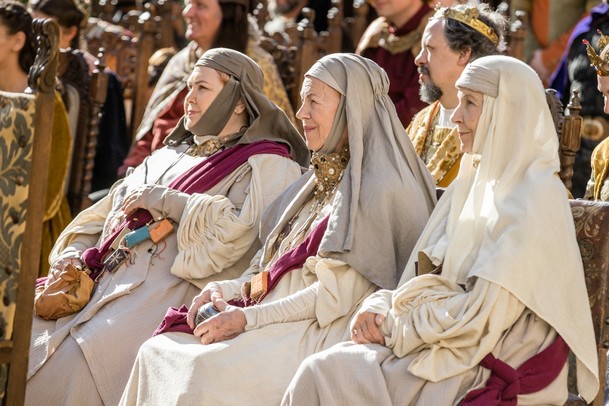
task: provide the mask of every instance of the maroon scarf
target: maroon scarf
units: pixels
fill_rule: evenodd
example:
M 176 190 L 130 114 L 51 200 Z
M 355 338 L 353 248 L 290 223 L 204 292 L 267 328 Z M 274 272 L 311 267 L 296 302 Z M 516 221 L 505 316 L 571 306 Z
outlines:
M 469 392 L 461 403 L 462 406 L 517 406 L 517 394 L 528 394 L 540 391 L 553 382 L 560 373 L 566 362 L 569 352 L 569 348 L 561 336 L 557 336 L 554 342 L 544 350 L 529 359 L 516 369 L 496 358 L 490 353 L 480 362 L 481 366 L 491 370 L 491 375 L 486 383 L 485 387 Z
M 289 272 L 294 269 L 302 267 L 308 258 L 317 254 L 322 239 L 327 227 L 329 219 L 329 214 L 312 230 L 305 240 L 292 249 L 286 252 L 274 262 L 269 270 L 269 277 L 267 294 L 274 288 L 282 277 Z M 179 309 L 174 307 L 169 308 L 161 323 L 154 332 L 153 336 L 166 332 L 183 332 L 192 334 L 193 330 L 187 325 L 187 319 L 188 307 L 182 305 Z M 240 300 L 238 301 L 230 301 L 232 305 L 243 307 L 254 304 Z
M 190 169 L 170 183 L 168 187 L 188 194 L 203 193 L 214 186 L 253 156 L 259 154 L 273 154 L 285 157 L 290 157 L 288 145 L 263 140 L 249 144 L 240 144 L 216 153 Z M 127 217 L 111 235 L 105 239 L 99 248 L 92 247 L 83 252 L 83 260 L 92 271 L 101 271 L 103 264 L 103 260 L 115 239 L 125 227 L 135 230 L 149 223 L 152 219 L 152 215 L 145 209 L 138 209 Z

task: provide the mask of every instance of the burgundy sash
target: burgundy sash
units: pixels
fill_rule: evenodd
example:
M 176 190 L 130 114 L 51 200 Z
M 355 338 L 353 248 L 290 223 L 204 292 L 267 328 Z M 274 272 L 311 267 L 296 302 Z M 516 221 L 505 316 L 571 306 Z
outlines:
M 273 263 L 269 271 L 269 277 L 267 294 L 274 288 L 282 277 L 289 272 L 294 269 L 302 267 L 308 258 L 317 254 L 322 239 L 327 227 L 329 219 L 329 214 L 314 228 L 304 241 L 285 253 Z M 153 334 L 153 336 L 166 332 L 184 332 L 192 334 L 193 330 L 187 325 L 187 316 L 188 308 L 184 305 L 179 308 L 173 307 L 169 308 L 164 318 Z M 231 301 L 230 304 L 240 307 L 244 307 L 254 304 L 240 300 L 238 301 Z
M 290 157 L 288 145 L 263 140 L 249 144 L 240 144 L 216 153 L 190 169 L 170 183 L 168 187 L 188 194 L 197 193 L 202 193 L 210 189 L 253 156 L 259 154 L 273 154 L 285 157 Z M 149 223 L 152 219 L 151 213 L 144 209 L 138 209 L 127 217 L 111 235 L 104 240 L 100 247 L 92 247 L 83 252 L 83 260 L 92 271 L 100 271 L 103 265 L 103 260 L 114 240 L 126 226 L 133 230 L 137 229 Z M 94 273 L 90 276 L 95 277 Z
M 496 358 L 490 353 L 481 361 L 480 365 L 491 370 L 491 375 L 486 383 L 485 387 L 469 392 L 461 403 L 462 406 L 517 406 L 517 395 L 535 393 L 545 388 L 557 378 L 565 364 L 569 353 L 569 348 L 561 336 L 557 336 L 556 340 L 548 347 L 528 360 L 516 369 Z

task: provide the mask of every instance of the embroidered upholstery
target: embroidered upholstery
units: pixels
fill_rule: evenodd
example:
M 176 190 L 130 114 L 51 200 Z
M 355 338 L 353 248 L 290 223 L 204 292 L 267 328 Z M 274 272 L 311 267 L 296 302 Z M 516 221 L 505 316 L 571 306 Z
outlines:
M 601 382 L 599 393 L 592 404 L 596 406 L 604 405 L 604 401 L 607 351 L 609 347 L 609 326 L 606 321 L 609 313 L 609 203 L 578 200 L 570 200 L 578 241 L 582 257 L 586 281 L 595 331 L 599 361 L 599 375 Z M 569 388 L 571 394 L 577 393 L 575 384 L 574 371 L 574 365 L 570 365 Z M 571 395 L 566 405 L 586 405 L 586 403 L 575 395 Z
M 0 294 L 2 301 L 0 308 L 0 400 L 2 404 L 14 405 L 24 404 L 25 384 L 28 359 L 35 279 L 38 273 L 41 245 L 42 221 L 45 209 L 45 194 L 54 108 L 47 108 L 54 103 L 55 72 L 57 61 L 58 25 L 53 21 L 35 19 L 32 28 L 39 41 L 39 51 L 29 76 L 29 88 L 32 94 L 0 93 L 0 211 L 2 218 L 0 229 Z
M 0 306 L 0 339 L 6 339 L 12 337 L 13 322 L 15 310 L 17 285 L 13 280 L 14 276 L 12 271 L 17 270 L 21 261 L 21 254 L 20 249 L 25 229 L 25 215 L 30 179 L 29 169 L 32 157 L 33 127 L 35 108 L 34 95 L 16 94 L 0 92 L 0 210 L 4 215 L 0 240 L 0 266 L 2 270 L 0 277 L 0 289 L 4 306 Z

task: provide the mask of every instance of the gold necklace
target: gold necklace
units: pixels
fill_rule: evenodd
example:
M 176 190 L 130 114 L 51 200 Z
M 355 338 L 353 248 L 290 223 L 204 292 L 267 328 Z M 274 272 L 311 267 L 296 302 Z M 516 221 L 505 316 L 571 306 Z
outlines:
M 197 157 L 209 157 L 222 148 L 224 144 L 221 140 L 213 138 L 206 141 L 199 145 L 199 144 L 194 143 L 187 149 L 185 153 L 190 156 Z
M 350 158 L 349 147 L 347 143 L 340 151 L 329 154 L 322 154 L 318 152 L 313 152 L 311 159 L 311 169 L 314 171 L 316 179 L 316 187 L 314 191 L 314 196 L 316 203 L 313 207 L 313 209 L 323 205 L 333 193 L 341 180 Z

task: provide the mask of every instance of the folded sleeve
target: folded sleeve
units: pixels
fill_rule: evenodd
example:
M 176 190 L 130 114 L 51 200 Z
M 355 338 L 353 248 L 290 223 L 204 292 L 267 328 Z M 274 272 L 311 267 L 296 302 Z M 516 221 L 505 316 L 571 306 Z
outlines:
M 108 195 L 92 206 L 84 210 L 80 213 L 74 219 L 64 230 L 58 238 L 51 252 L 50 259 L 51 263 L 61 258 L 73 258 L 80 257 L 83 251 L 96 245 L 100 239 L 105 228 L 109 228 L 106 224 L 111 217 L 113 202 L 121 192 L 124 192 L 121 187 L 122 180 L 119 180 L 112 188 Z
M 257 239 L 261 215 L 267 205 L 300 176 L 300 168 L 296 163 L 286 158 L 275 155 L 264 154 L 251 157 L 247 163 L 251 168 L 249 183 L 245 188 L 245 198 L 242 205 L 233 203 L 229 197 L 218 195 L 194 194 L 186 198 L 177 231 L 178 254 L 170 271 L 175 275 L 194 282 L 220 272 L 232 265 L 246 253 Z
M 483 279 L 477 279 L 470 291 L 465 291 L 457 285 L 438 275 L 425 275 L 411 280 L 401 287 L 394 297 L 393 307 L 383 325 L 384 329 L 391 332 L 386 345 L 393 350 L 396 356 L 401 357 L 417 352 L 418 354 L 409 365 L 409 371 L 418 376 L 431 381 L 438 381 L 461 373 L 476 365 L 495 348 L 503 333 L 511 327 L 525 310 L 525 306 L 511 293 L 499 286 Z

